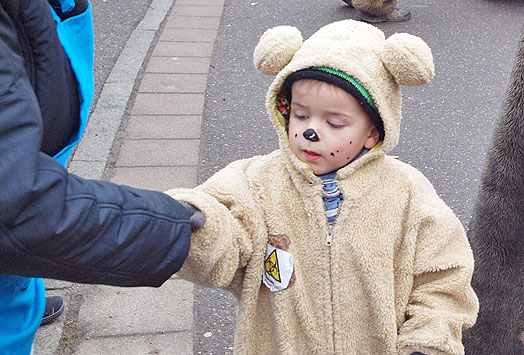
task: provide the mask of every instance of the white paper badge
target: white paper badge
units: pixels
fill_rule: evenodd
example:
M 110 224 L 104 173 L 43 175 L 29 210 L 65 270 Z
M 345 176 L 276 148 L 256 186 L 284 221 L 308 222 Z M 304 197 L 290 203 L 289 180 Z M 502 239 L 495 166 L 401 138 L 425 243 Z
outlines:
M 266 252 L 264 264 L 263 281 L 266 286 L 273 292 L 281 291 L 288 287 L 293 271 L 292 254 L 283 250 L 276 248 L 268 243 L 266 247 Z

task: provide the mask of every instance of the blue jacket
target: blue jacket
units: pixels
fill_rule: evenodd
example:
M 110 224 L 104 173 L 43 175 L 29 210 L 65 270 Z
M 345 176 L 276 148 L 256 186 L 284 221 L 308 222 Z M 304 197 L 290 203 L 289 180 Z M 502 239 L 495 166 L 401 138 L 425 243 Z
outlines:
M 70 136 L 66 145 L 53 157 L 65 166 L 70 155 L 74 147 L 83 135 L 87 122 L 94 89 L 93 60 L 94 44 L 91 5 L 89 4 L 87 10 L 80 14 L 62 21 L 58 15 L 51 8 L 51 12 L 56 25 L 56 30 L 61 44 L 68 59 L 78 85 L 79 120 L 78 127 Z M 63 4 L 62 8 L 64 12 L 74 6 L 74 0 L 61 0 Z
M 187 213 L 181 205 L 162 193 L 140 190 L 98 181 L 87 181 L 66 172 L 63 166 L 41 151 L 46 134 L 43 110 L 39 102 L 53 110 L 53 103 L 37 97 L 33 73 L 46 68 L 31 68 L 32 63 L 46 63 L 53 53 L 43 49 L 48 45 L 47 36 L 40 37 L 41 41 L 26 41 L 17 21 L 48 21 L 51 12 L 40 11 L 37 17 L 23 17 L 24 11 L 48 4 L 45 0 L 0 0 L 0 183 L 3 189 L 0 199 L 0 273 L 61 279 L 86 283 L 100 283 L 124 286 L 159 286 L 181 267 L 189 250 L 190 226 Z M 11 278 L 0 279 L 2 290 L 27 290 L 33 287 L 33 292 L 22 292 L 34 298 L 24 300 L 19 297 L 12 297 L 12 324 L 19 327 L 19 337 L 24 344 L 18 344 L 20 353 L 27 353 L 27 344 L 36 330 L 30 323 L 43 314 L 43 285 L 40 279 Z M 66 130 L 66 146 L 57 153 L 57 158 L 64 163 L 73 146 L 82 135 L 85 120 L 71 129 Z M 84 93 L 92 92 L 92 87 L 82 92 L 82 80 L 64 41 L 64 47 L 79 82 L 80 120 L 86 119 L 91 98 Z M 19 302 L 35 305 L 28 313 L 16 312 Z M 60 34 L 60 22 L 55 29 Z M 53 144 L 57 139 L 46 139 Z M 2 315 L 1 323 L 7 325 Z

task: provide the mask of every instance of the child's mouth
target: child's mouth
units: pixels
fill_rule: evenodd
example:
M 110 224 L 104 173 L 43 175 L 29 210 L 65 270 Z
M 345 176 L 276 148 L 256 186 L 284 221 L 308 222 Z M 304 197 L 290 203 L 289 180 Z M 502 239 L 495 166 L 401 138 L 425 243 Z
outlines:
M 320 159 L 321 155 L 316 153 L 312 151 L 304 150 L 303 153 L 306 160 L 311 161 L 315 161 L 319 159 Z

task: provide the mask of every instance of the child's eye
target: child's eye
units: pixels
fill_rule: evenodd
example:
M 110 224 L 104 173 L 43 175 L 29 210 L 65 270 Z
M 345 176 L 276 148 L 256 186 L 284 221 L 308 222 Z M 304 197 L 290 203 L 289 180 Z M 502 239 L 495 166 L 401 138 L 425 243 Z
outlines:
M 333 122 L 328 121 L 328 124 L 333 128 L 341 128 L 345 125 L 342 124 L 338 124 Z
M 303 114 L 299 113 L 293 113 L 293 117 L 294 117 L 300 120 L 304 120 L 307 119 L 307 116 Z

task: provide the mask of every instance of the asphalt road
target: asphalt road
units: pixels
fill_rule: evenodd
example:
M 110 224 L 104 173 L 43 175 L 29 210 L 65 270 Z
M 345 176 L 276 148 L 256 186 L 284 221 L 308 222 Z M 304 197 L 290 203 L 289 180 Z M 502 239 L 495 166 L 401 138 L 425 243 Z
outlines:
M 398 5 L 412 10 L 412 20 L 402 23 L 390 23 L 377 25 L 388 35 L 398 32 L 407 32 L 422 37 L 432 49 L 436 68 L 436 77 L 429 85 L 422 87 L 405 87 L 402 129 L 399 145 L 392 153 L 421 170 L 434 185 L 438 193 L 452 208 L 466 226 L 470 220 L 486 153 L 491 141 L 492 133 L 498 119 L 524 20 L 524 2 L 517 0 L 498 1 L 472 0 L 459 2 L 450 0 L 400 0 Z M 272 79 L 257 72 L 252 66 L 252 52 L 261 34 L 268 28 L 283 24 L 296 26 L 306 38 L 323 25 L 336 20 L 355 18 L 356 12 L 340 0 L 320 1 L 306 1 L 228 0 L 226 4 L 213 59 L 204 112 L 199 180 L 202 181 L 233 160 L 272 151 L 278 147 L 276 135 L 266 115 L 264 104 L 266 91 Z M 232 354 L 235 302 L 229 294 L 205 288 L 198 288 L 195 298 L 195 319 L 196 325 L 195 354 Z

